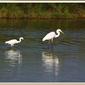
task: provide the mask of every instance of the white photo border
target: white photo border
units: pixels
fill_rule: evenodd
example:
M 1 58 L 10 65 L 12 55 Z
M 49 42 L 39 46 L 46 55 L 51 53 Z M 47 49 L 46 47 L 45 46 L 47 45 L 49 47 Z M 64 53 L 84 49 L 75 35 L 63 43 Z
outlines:
M 85 82 L 0 82 L 0 85 L 85 85 Z M 85 1 L 81 0 L 82 1 L 78 0 L 69 0 L 71 1 L 66 0 L 62 1 L 63 0 L 58 1 L 52 0 L 54 1 L 49 0 L 47 1 L 41 0 L 43 1 L 36 1 L 38 0 L 34 1 L 30 1 L 32 0 L 26 1 L 28 0 L 24 1 L 21 1 L 17 0 L 19 1 L 11 0 L 13 1 L 7 0 L 2 0 L 4 1 L 0 1 L 0 3 L 68 3 L 66 4 L 71 3 L 85 3 Z

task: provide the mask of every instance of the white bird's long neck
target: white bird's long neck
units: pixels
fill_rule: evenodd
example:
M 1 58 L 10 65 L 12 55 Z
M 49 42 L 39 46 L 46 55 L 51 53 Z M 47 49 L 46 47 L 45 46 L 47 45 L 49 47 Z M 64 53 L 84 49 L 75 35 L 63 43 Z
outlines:
M 58 33 L 54 36 L 56 37 L 54 38 L 59 37 L 60 33 L 60 31 L 56 31 Z
M 20 37 L 18 42 L 21 42 L 21 38 Z

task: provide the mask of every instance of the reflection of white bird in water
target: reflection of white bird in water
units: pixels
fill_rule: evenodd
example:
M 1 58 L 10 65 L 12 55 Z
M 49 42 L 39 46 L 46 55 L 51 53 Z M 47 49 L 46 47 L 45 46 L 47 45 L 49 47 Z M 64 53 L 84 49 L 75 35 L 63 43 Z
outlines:
M 59 64 L 59 60 L 58 57 L 53 55 L 52 53 L 48 52 L 42 52 L 42 59 L 45 63 L 50 65 L 53 64 L 54 61 L 56 64 Z
M 42 41 L 51 40 L 53 43 L 53 39 L 59 37 L 60 36 L 60 32 L 63 33 L 61 30 L 62 29 L 57 29 L 56 32 L 51 32 L 46 35 L 42 40 Z M 56 35 L 56 33 L 57 33 L 57 34 Z
M 42 56 L 43 66 L 46 68 L 44 70 L 47 72 L 52 72 L 54 69 L 56 76 L 58 74 L 59 66 L 59 58 L 57 56 L 50 52 L 42 52 Z
M 5 55 L 8 62 L 9 60 L 10 64 L 11 65 L 15 65 L 17 60 L 19 65 L 20 64 L 22 60 L 22 56 L 19 50 L 9 50 L 5 52 Z
M 5 42 L 7 44 L 11 45 L 11 47 L 18 43 L 22 42 L 20 41 L 24 39 L 25 38 L 21 37 L 20 36 L 19 41 L 15 39 L 10 40 Z

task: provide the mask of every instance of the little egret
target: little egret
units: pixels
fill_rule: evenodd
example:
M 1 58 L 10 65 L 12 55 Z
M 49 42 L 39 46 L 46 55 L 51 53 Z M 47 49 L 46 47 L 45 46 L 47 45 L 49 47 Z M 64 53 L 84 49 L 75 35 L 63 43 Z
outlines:
M 55 33 L 54 31 L 47 34 L 42 40 L 42 41 L 51 40 L 53 43 L 53 39 L 59 37 L 60 36 L 60 32 L 63 33 L 61 29 L 57 29 Z M 57 34 L 56 35 L 56 33 L 57 33 Z
M 5 44 L 7 44 L 11 45 L 12 48 L 15 44 L 22 42 L 20 41 L 24 39 L 25 38 L 21 37 L 20 36 L 19 41 L 15 39 L 10 40 L 5 42 Z

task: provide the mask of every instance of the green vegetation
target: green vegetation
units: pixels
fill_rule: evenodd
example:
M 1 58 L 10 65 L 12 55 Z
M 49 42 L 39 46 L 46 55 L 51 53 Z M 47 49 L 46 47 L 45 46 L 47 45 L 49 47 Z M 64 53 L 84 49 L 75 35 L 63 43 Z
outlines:
M 85 18 L 85 4 L 77 4 L 79 3 L 75 4 L 67 3 L 69 4 L 63 3 L 21 3 L 23 4 L 19 3 L 0 3 L 0 18 L 45 18 L 43 19 L 48 18 Z

